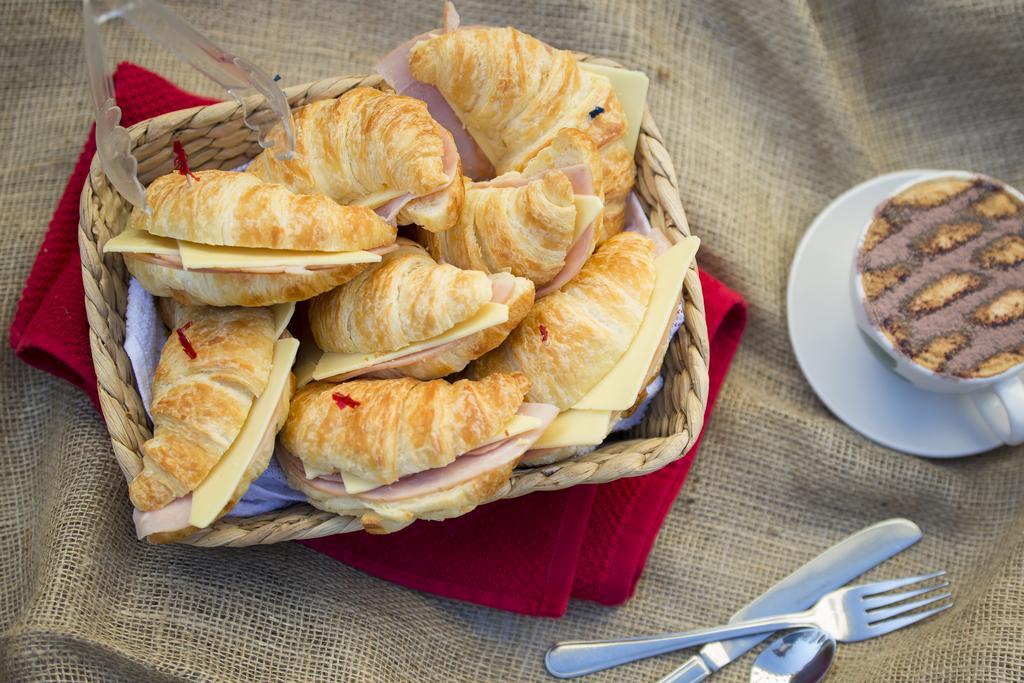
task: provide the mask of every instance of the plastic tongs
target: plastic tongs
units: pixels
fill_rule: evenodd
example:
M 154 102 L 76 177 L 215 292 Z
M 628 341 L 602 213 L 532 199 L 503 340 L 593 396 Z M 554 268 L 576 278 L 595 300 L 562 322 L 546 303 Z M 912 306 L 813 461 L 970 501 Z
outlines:
M 261 148 L 274 148 L 279 159 L 291 158 L 294 148 L 293 117 L 284 93 L 268 75 L 250 62 L 222 50 L 157 0 L 83 0 L 84 48 L 95 112 L 97 150 L 107 177 L 125 199 L 149 212 L 143 187 L 137 177 L 138 164 L 132 154 L 129 133 L 120 125 L 121 111 L 116 103 L 111 75 L 107 72 L 100 26 L 120 17 L 224 88 L 243 109 L 245 125 L 257 133 Z

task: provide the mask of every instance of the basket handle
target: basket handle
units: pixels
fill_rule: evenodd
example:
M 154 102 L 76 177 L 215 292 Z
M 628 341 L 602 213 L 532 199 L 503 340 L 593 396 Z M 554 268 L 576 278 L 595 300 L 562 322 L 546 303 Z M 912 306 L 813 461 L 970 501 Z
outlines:
M 259 143 L 264 149 L 274 148 L 279 159 L 291 159 L 294 149 L 294 131 L 291 111 L 284 93 L 268 75 L 252 63 L 224 51 L 156 0 L 83 0 L 83 42 L 96 119 L 96 144 L 104 171 L 118 192 L 134 205 L 148 211 L 144 189 L 137 176 L 138 163 L 131 153 L 130 136 L 120 124 L 121 112 L 116 103 L 111 75 L 107 71 L 100 26 L 120 17 L 225 89 L 244 110 L 244 123 L 258 134 Z

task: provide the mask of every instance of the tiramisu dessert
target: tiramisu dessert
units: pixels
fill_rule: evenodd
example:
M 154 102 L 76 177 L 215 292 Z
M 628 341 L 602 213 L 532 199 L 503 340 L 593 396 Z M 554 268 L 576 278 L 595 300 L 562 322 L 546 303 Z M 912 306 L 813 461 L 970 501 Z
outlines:
M 1024 202 L 1001 182 L 982 175 L 972 178 L 946 178 L 923 181 L 894 196 L 879 207 L 861 245 L 856 267 L 864 293 L 864 304 L 869 321 L 881 330 L 899 352 L 936 373 L 959 378 L 983 378 L 997 375 L 1024 362 Z

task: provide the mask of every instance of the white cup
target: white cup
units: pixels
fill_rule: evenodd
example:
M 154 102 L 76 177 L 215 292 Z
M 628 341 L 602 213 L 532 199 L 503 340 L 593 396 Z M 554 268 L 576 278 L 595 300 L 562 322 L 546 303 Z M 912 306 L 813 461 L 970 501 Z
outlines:
M 975 406 L 994 434 L 1007 445 L 1018 445 L 1024 442 L 1024 382 L 1021 375 L 1024 370 L 1024 363 L 1015 366 L 998 375 L 984 378 L 961 378 L 937 373 L 915 362 L 896 348 L 885 334 L 869 320 L 865 306 L 865 295 L 857 267 L 857 258 L 874 216 L 864 226 L 854 254 L 852 270 L 852 303 L 857 324 L 876 354 L 899 375 L 923 390 L 942 393 L 969 394 Z M 979 174 L 962 171 L 939 171 L 922 176 L 892 192 L 886 201 L 923 182 L 941 179 L 961 179 L 972 180 L 985 177 Z M 1024 203 L 1024 194 L 999 180 L 1006 191 Z

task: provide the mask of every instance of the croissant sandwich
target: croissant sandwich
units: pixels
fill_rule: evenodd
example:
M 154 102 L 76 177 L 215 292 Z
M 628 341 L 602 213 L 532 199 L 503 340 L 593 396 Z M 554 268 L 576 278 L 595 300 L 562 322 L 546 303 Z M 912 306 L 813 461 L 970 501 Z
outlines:
M 522 373 L 494 374 L 479 382 L 461 380 L 452 384 L 442 379 L 424 382 L 409 378 L 382 380 L 356 380 L 338 384 L 316 382 L 301 389 L 294 397 L 276 454 L 291 486 L 303 492 L 314 506 L 337 514 L 358 516 L 368 532 L 385 533 L 402 528 L 416 519 L 440 520 L 460 515 L 495 496 L 507 482 L 520 458 L 559 412 L 554 406 L 523 402 L 531 383 Z
M 593 250 L 602 219 L 603 205 L 602 167 L 595 145 L 585 134 L 573 129 L 562 129 L 553 142 L 527 163 L 522 173 L 511 171 L 490 181 L 478 182 L 467 181 L 465 206 L 455 227 L 444 233 L 423 235 L 432 255 L 456 266 L 481 270 L 491 273 L 507 271 L 535 282 L 538 298 L 556 290 L 573 277 Z
M 494 373 L 523 372 L 532 380 L 528 400 L 553 404 L 562 412 L 523 460 L 524 464 L 543 464 L 575 454 L 585 447 L 601 443 L 619 418 L 630 415 L 647 397 L 647 387 L 657 378 L 681 302 L 683 279 L 698 246 L 696 238 L 686 238 L 657 256 L 656 242 L 641 234 L 626 232 L 614 236 L 594 253 L 574 279 L 557 292 L 539 301 L 502 345 L 468 366 L 467 375 L 478 380 Z
M 633 186 L 635 173 L 633 158 L 648 79 L 638 72 L 580 64 L 570 51 L 558 50 L 513 28 L 475 27 L 459 28 L 457 15 L 447 2 L 443 28 L 407 42 L 388 55 L 376 68 L 397 91 L 425 99 L 437 119 L 453 131 L 464 167 L 485 169 L 487 164 L 476 159 L 481 156 L 500 174 L 512 170 L 521 171 L 529 160 L 550 143 L 561 128 L 576 128 L 589 136 L 601 153 L 607 209 L 596 239 L 600 243 L 623 228 L 624 201 Z M 623 102 L 615 90 L 621 82 Z
M 364 375 L 376 377 L 412 376 L 421 379 L 434 379 L 463 369 L 469 362 L 498 346 L 528 312 L 535 297 L 531 281 L 504 273 L 489 274 L 476 270 L 462 270 L 452 265 L 436 263 L 418 244 L 402 239 L 399 248 L 349 282 L 315 299 L 309 309 L 310 329 L 317 346 L 328 352 L 320 359 L 311 377 L 341 381 Z
M 284 423 L 295 381 L 290 372 L 298 345 L 297 340 L 281 337 L 290 309 L 282 315 L 270 308 L 175 306 L 162 311 L 174 328 L 162 351 L 153 380 L 152 415 L 155 433 L 142 446 L 143 466 L 129 484 L 129 496 L 136 509 L 134 515 L 137 535 L 153 542 L 170 542 L 190 535 L 228 513 L 269 463 L 276 435 Z
M 126 230 L 105 244 L 104 252 L 122 252 L 128 269 L 149 292 L 190 304 L 261 306 L 307 299 L 347 281 L 394 246 L 396 229 L 367 207 L 339 205 L 323 195 L 299 195 L 278 184 L 264 182 L 251 174 L 207 169 L 191 175 L 172 173 L 157 178 L 145 191 L 151 214 L 138 209 L 132 213 Z
M 269 149 L 257 156 L 247 170 L 265 181 L 280 183 L 296 192 L 307 194 L 324 194 L 340 203 L 368 206 L 392 223 L 419 225 L 432 232 L 445 231 L 453 225 L 462 205 L 464 193 L 457 150 L 451 134 L 431 117 L 425 104 L 417 99 L 384 93 L 374 88 L 358 87 L 337 98 L 312 102 L 294 112 L 295 154 L 290 160 L 278 160 Z

